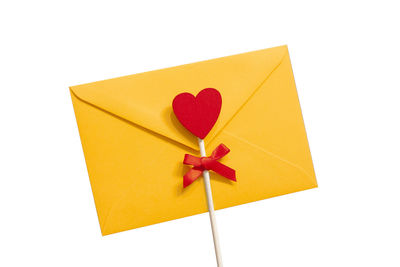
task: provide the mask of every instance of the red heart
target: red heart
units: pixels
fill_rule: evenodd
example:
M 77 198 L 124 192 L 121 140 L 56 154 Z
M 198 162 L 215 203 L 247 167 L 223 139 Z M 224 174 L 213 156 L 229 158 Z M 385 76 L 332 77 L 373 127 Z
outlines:
M 175 115 L 184 127 L 196 136 L 202 139 L 204 139 L 210 131 L 218 119 L 220 113 L 222 101 L 221 95 L 215 88 L 206 88 L 199 92 L 196 97 L 189 93 L 181 93 L 175 97 L 172 104 Z

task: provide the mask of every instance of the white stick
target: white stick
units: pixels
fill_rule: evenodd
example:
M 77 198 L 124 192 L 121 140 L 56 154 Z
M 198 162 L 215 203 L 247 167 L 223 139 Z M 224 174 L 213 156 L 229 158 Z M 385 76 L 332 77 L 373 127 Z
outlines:
M 213 202 L 210 182 L 210 178 L 209 171 L 204 169 L 203 173 L 205 188 L 207 199 L 208 208 L 212 231 L 214 244 L 217 263 L 217 267 L 223 267 L 221 253 L 220 249 L 219 242 L 217 227 L 215 215 Z M 200 150 L 200 153 L 202 157 L 206 157 L 206 153 L 205 149 L 204 140 L 199 138 L 198 139 L 199 146 Z

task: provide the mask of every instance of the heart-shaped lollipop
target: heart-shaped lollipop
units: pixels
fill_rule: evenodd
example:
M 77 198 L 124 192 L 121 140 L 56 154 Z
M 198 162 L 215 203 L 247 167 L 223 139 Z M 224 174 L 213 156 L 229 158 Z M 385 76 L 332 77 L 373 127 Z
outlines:
M 211 156 L 207 157 L 205 149 L 204 139 L 215 124 L 220 114 L 222 102 L 221 94 L 215 88 L 206 88 L 199 92 L 196 97 L 189 93 L 181 93 L 175 97 L 172 104 L 174 113 L 182 125 L 193 134 L 199 138 L 198 140 L 201 157 L 185 154 L 183 164 L 193 166 L 183 177 L 183 186 L 186 187 L 191 184 L 203 174 L 206 194 L 211 223 L 217 261 L 217 266 L 222 266 L 222 261 L 220 253 L 218 237 L 216 226 L 214 211 L 211 188 L 209 169 L 228 179 L 236 182 L 236 174 L 235 170 L 219 162 L 219 160 L 231 151 L 225 145 L 221 144 L 212 152 Z
M 174 113 L 182 125 L 193 134 L 201 139 L 205 138 L 215 124 L 219 116 L 221 108 L 222 102 L 221 94 L 215 88 L 206 88 L 199 92 L 196 97 L 189 93 L 181 93 L 175 97 L 172 104 Z

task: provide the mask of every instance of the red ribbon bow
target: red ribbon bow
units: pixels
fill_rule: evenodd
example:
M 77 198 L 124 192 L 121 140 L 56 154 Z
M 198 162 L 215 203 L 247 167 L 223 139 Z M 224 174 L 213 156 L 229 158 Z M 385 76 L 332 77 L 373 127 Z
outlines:
M 187 165 L 193 165 L 193 168 L 188 171 L 184 176 L 183 183 L 184 188 L 192 183 L 201 176 L 204 170 L 212 170 L 217 173 L 233 181 L 236 181 L 236 177 L 235 170 L 217 161 L 230 152 L 230 149 L 225 146 L 224 144 L 220 144 L 212 153 L 210 157 L 197 157 L 189 154 L 185 154 L 185 157 L 183 163 Z

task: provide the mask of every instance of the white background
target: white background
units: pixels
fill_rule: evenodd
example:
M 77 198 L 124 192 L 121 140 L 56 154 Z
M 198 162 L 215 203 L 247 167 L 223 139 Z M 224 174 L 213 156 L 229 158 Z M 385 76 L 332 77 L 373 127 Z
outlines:
M 0 1 L 0 113 L 1 118 L 0 143 L 0 266 L 215 266 L 212 238 L 207 214 L 187 218 L 103 237 L 101 236 L 69 92 L 68 86 L 286 44 L 288 44 L 317 176 L 319 188 L 216 212 L 225 267 L 242 266 L 400 266 L 400 127 L 400 71 L 399 6 L 393 1 L 335 1 L 330 3 L 322 1 L 162 1 L 158 2 L 148 1 L 70 1 Z

